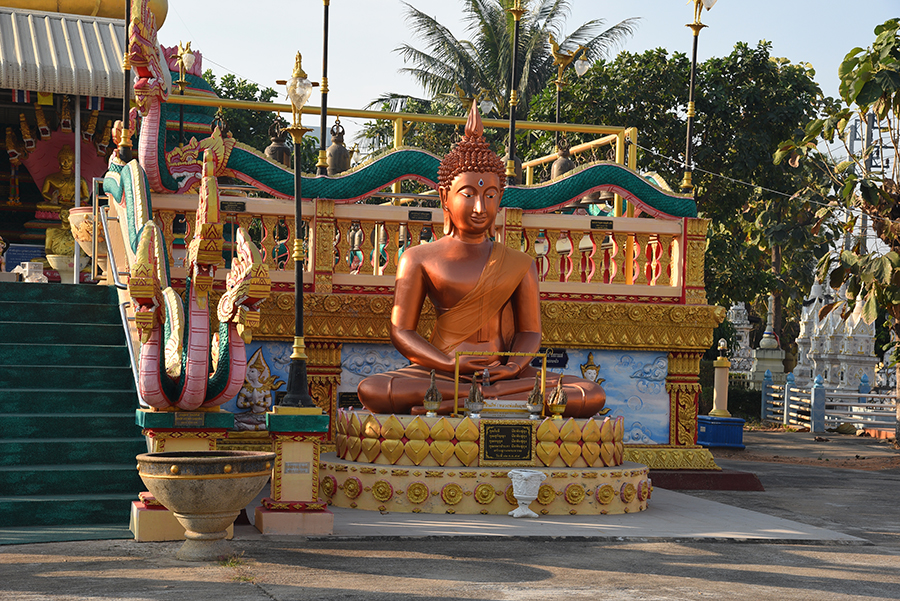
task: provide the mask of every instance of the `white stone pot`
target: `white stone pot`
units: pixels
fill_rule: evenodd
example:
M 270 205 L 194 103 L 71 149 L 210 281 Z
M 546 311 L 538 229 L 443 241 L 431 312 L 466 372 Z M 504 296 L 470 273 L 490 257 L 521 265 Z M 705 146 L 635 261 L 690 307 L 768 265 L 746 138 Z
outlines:
M 513 494 L 518 503 L 518 507 L 508 514 L 514 518 L 529 517 L 535 518 L 539 515 L 529 509 L 529 505 L 537 498 L 540 486 L 546 478 L 546 475 L 542 472 L 534 470 L 519 469 L 517 470 L 511 470 L 508 474 L 512 482 L 513 488 Z

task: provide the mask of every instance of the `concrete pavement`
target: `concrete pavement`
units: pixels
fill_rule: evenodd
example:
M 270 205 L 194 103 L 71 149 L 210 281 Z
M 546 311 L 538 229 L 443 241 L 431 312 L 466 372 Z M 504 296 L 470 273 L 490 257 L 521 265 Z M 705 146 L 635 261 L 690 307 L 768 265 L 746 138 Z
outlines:
M 719 458 L 722 468 L 756 472 L 766 489 L 762 492 L 695 491 L 685 494 L 656 488 L 646 513 L 618 516 L 553 516 L 532 521 L 493 516 L 366 514 L 349 510 L 336 510 L 335 536 L 312 538 L 263 537 L 250 526 L 237 526 L 234 544 L 239 556 L 223 563 L 190 564 L 173 559 L 178 543 L 140 543 L 118 540 L 0 546 L 0 600 L 211 600 L 392 599 L 700 599 L 900 599 L 900 521 L 896 507 L 900 492 L 900 468 L 873 471 L 832 467 L 851 460 L 869 469 L 869 455 L 890 466 L 898 454 L 886 443 L 828 434 L 834 442 L 818 443 L 807 433 L 745 433 L 748 457 L 793 453 L 807 465 Z

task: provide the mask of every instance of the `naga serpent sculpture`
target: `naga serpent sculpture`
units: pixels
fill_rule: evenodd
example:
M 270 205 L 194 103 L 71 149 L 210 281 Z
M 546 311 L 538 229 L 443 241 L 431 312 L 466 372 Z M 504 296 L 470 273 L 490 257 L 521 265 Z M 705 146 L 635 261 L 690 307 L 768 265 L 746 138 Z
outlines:
M 214 154 L 206 153 L 203 165 L 199 204 L 193 238 L 189 245 L 185 303 L 170 285 L 166 246 L 161 233 L 153 221 L 147 177 L 136 160 L 125 164 L 113 157 L 103 187 L 112 197 L 119 215 L 125 217 L 121 228 L 132 272 L 127 286 L 135 311 L 135 324 L 141 335 L 138 387 L 142 398 L 151 407 L 189 410 L 220 405 L 237 395 L 244 381 L 246 370 L 245 342 L 250 342 L 252 327 L 258 326 L 260 305 L 270 294 L 271 286 L 268 269 L 245 230 L 239 227 L 235 238 L 236 251 L 226 283 L 226 290 L 218 304 L 219 331 L 210 337 L 209 300 L 216 267 L 223 264 L 223 225 L 220 220 Z

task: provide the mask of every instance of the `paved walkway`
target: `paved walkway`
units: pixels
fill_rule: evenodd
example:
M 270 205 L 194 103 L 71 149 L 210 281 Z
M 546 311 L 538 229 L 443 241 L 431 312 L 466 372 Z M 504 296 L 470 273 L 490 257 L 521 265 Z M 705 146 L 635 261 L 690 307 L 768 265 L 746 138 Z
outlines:
M 829 434 L 829 442 L 816 442 L 810 433 L 747 432 L 747 457 L 789 455 L 815 465 L 746 461 L 737 453 L 717 460 L 723 468 L 755 472 L 767 490 L 763 492 L 696 491 L 689 494 L 655 489 L 647 512 L 620 516 L 559 516 L 520 521 L 502 516 L 371 514 L 337 509 L 334 536 L 310 538 L 264 537 L 250 526 L 237 526 L 234 544 L 239 556 L 229 562 L 192 564 L 172 559 L 179 543 L 136 543 L 128 539 L 0 546 L 0 600 L 21 601 L 87 599 L 143 601 L 149 599 L 233 600 L 370 599 L 642 599 L 900 599 L 900 468 L 874 471 L 833 467 L 839 462 L 895 459 L 899 455 L 888 443 Z

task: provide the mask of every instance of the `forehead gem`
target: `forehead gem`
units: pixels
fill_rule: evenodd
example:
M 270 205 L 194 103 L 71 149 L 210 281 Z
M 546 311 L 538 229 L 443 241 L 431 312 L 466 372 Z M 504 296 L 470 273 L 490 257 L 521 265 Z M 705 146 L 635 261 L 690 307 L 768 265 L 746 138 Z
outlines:
M 483 186 L 484 184 L 484 183 L 483 179 L 479 179 L 478 184 L 479 186 Z

